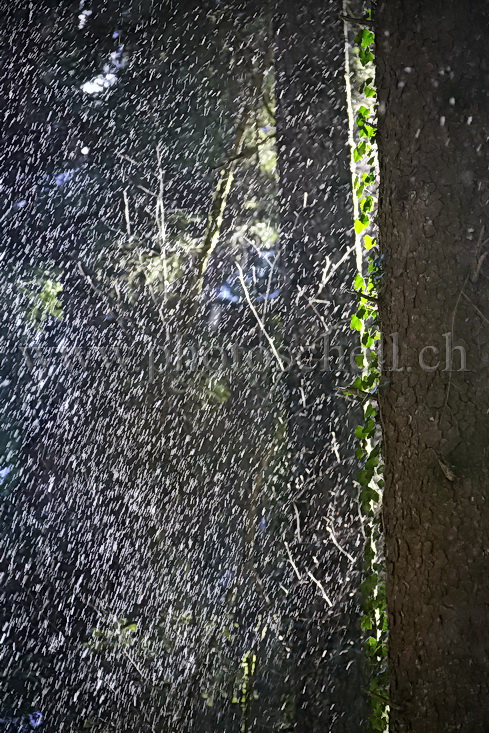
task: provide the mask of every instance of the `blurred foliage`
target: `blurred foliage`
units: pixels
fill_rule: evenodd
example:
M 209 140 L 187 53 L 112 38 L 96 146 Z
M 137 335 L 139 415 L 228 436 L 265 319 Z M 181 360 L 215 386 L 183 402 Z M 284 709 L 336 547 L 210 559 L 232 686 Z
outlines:
M 63 304 L 59 297 L 63 290 L 63 284 L 46 276 L 48 274 L 39 270 L 27 280 L 23 281 L 19 287 L 19 291 L 27 302 L 26 309 L 26 316 L 28 321 L 34 325 L 38 329 L 42 328 L 46 320 L 53 318 L 61 320 L 63 316 Z

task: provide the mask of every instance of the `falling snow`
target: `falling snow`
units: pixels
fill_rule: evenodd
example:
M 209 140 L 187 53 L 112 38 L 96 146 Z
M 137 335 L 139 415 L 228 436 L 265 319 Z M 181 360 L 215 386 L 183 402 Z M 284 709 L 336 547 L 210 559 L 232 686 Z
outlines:
M 109 3 L 104 13 L 94 4 L 37 3 L 24 18 L 14 5 L 5 6 L 9 40 L 3 47 L 3 97 L 12 99 L 3 124 L 8 144 L 2 153 L 3 307 L 0 395 L 2 401 L 0 491 L 2 499 L 2 678 L 6 682 L 0 710 L 0 731 L 99 731 L 188 733 L 291 730 L 289 685 L 296 671 L 291 642 L 303 598 L 315 608 L 322 625 L 329 624 L 339 603 L 353 595 L 351 580 L 362 546 L 340 522 L 342 497 L 323 509 L 329 562 L 302 547 L 300 508 L 308 482 L 287 442 L 286 385 L 270 343 L 278 342 L 284 275 L 278 232 L 278 193 L 273 114 L 262 108 L 246 144 L 253 149 L 236 170 L 219 243 L 206 271 L 196 312 L 189 318 L 183 307 L 189 264 L 203 238 L 220 169 L 231 151 L 244 88 L 265 57 L 261 7 L 230 14 L 217 0 L 185 14 L 175 3 Z M 337 263 L 323 252 L 324 282 Z M 303 390 L 296 412 L 308 413 L 308 398 Z M 304 192 L 304 207 L 313 207 L 317 200 Z M 268 106 L 275 104 L 270 80 Z M 247 715 L 257 727 L 243 727 Z M 345 651 L 331 648 L 327 658 Z

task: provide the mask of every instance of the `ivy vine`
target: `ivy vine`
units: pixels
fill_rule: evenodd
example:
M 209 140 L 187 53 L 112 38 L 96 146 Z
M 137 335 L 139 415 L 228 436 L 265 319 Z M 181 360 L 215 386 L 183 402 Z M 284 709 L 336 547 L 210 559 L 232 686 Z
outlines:
M 376 150 L 376 93 L 373 66 L 375 55 L 375 33 L 368 28 L 362 28 L 355 37 L 359 63 L 367 75 L 361 86 L 362 102 L 355 114 L 355 132 L 356 144 L 353 151 L 353 159 L 357 173 L 354 180 L 357 213 L 354 224 L 355 233 L 361 238 L 366 255 L 366 272 L 357 274 L 353 287 L 358 295 L 358 307 L 351 319 L 351 328 L 359 333 L 362 353 L 356 359 L 361 371 L 351 386 L 363 396 L 364 421 L 355 431 L 357 441 L 356 458 L 362 463 L 357 478 L 360 489 L 359 498 L 365 533 L 365 577 L 362 587 L 364 606 L 362 628 L 366 634 L 365 643 L 369 677 L 369 690 L 371 706 L 370 731 L 384 731 L 388 730 L 387 622 L 382 530 L 380 520 L 383 480 L 379 419 L 376 393 L 380 386 L 380 370 L 377 346 L 380 339 L 377 309 L 377 295 L 382 276 L 376 238 L 371 234 L 375 231 L 376 197 L 378 173 Z M 371 10 L 366 14 L 366 20 L 371 21 Z

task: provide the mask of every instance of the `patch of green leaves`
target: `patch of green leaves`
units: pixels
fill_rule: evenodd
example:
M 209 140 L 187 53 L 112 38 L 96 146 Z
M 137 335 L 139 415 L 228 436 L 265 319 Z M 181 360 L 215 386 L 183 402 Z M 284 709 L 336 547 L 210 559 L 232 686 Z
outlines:
M 363 48 L 367 48 L 372 45 L 375 41 L 375 35 L 373 31 L 366 28 L 364 28 L 358 32 L 354 39 L 354 43 Z
M 21 286 L 21 292 L 27 299 L 29 303 L 27 310 L 27 320 L 38 329 L 42 329 L 46 321 L 51 318 L 61 320 L 63 316 L 63 308 L 62 303 L 58 296 L 62 293 L 63 289 L 62 283 L 45 276 L 43 273 L 38 273 L 30 280 Z

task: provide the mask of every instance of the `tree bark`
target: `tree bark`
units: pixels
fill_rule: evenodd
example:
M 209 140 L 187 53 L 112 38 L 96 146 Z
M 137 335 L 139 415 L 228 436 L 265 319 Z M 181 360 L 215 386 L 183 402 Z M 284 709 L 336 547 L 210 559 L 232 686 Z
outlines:
M 354 343 L 347 319 L 353 309 L 352 297 L 341 290 L 350 287 L 356 271 L 355 259 L 345 80 L 345 46 L 341 3 L 296 3 L 280 0 L 275 3 L 277 123 L 281 221 L 281 256 L 285 274 L 284 297 L 285 341 L 305 365 L 306 354 L 318 356 L 314 348 L 329 331 L 330 346 L 348 349 Z M 354 430 L 361 418 L 356 408 L 334 394 L 335 386 L 352 380 L 348 362 L 342 366 L 339 360 L 325 368 L 305 369 L 294 363 L 287 374 L 288 436 L 293 467 L 291 481 L 297 494 L 296 517 L 291 519 L 291 528 L 300 527 L 289 538 L 289 549 L 302 578 L 288 602 L 295 627 L 290 640 L 295 669 L 291 685 L 295 703 L 294 732 L 360 731 L 365 720 L 360 626 L 357 590 L 361 579 L 362 545 L 354 484 Z M 328 525 L 336 534 L 337 542 L 353 557 L 353 562 L 337 550 L 328 531 Z
M 379 229 L 384 271 L 379 307 L 384 338 L 384 385 L 379 389 L 385 444 L 385 478 L 384 513 L 390 634 L 391 730 L 396 733 L 486 732 L 489 700 L 487 610 L 489 603 L 487 541 L 489 533 L 488 493 L 489 397 L 487 386 L 489 371 L 488 218 L 487 135 L 489 54 L 487 50 L 489 7 L 483 3 L 404 0 L 394 3 L 382 1 L 377 24 L 380 180 Z M 393 335 L 398 334 L 399 366 L 393 371 Z M 462 365 L 460 347 L 465 350 L 466 370 Z

